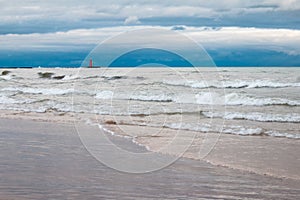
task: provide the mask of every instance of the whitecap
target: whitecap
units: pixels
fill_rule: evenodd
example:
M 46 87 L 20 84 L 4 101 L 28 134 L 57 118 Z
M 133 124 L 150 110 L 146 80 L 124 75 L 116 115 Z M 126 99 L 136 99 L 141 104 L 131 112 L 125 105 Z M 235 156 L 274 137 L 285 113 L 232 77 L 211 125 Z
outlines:
M 169 123 L 165 124 L 165 127 L 173 129 L 178 129 L 192 131 L 198 131 L 206 133 L 217 133 L 221 131 L 221 133 L 228 134 L 238 135 L 243 136 L 262 136 L 266 135 L 267 136 L 278 137 L 282 137 L 290 139 L 300 139 L 300 134 L 284 133 L 283 133 L 276 131 L 270 130 L 266 131 L 261 128 L 257 127 L 255 128 L 251 127 L 233 126 L 224 126 L 223 128 L 220 126 L 213 127 L 209 124 L 199 124 L 197 125 L 189 123 Z
M 112 99 L 114 94 L 114 92 L 109 90 L 103 90 L 105 91 L 101 91 L 96 94 L 95 98 L 100 99 Z
M 13 104 L 24 103 L 20 101 L 6 96 L 0 96 L 0 104 Z
M 227 112 L 223 113 L 219 112 L 202 112 L 203 115 L 207 117 L 213 118 L 217 117 L 218 118 L 222 118 L 231 120 L 234 119 L 242 119 L 255 121 L 268 122 L 288 122 L 293 123 L 300 122 L 300 115 L 296 113 L 284 114 L 275 114 L 265 113 L 253 112 L 249 113 L 233 112 Z
M 7 87 L 9 88 L 4 88 L 0 90 L 3 91 L 8 91 L 19 92 L 33 94 L 53 95 L 60 95 L 72 93 L 74 92 L 74 89 L 68 89 L 50 88 L 39 88 L 15 87 Z
M 265 134 L 270 136 L 277 137 L 281 137 L 293 139 L 300 139 L 300 134 L 283 133 L 276 131 L 266 131 Z
M 131 100 L 147 101 L 160 102 L 172 102 L 173 100 L 172 96 L 171 96 L 164 94 L 139 94 L 137 95 L 133 95 L 128 99 Z
M 242 105 L 255 106 L 276 105 L 283 105 L 296 106 L 300 105 L 300 102 L 298 101 L 280 98 L 263 98 L 255 97 L 247 95 L 235 93 L 231 93 L 227 94 L 224 95 L 213 92 L 203 92 L 195 95 L 197 104 L 210 105 Z
M 75 80 L 81 78 L 77 75 L 65 75 L 63 79 L 62 77 L 62 80 Z
M 9 74 L 8 75 L 4 75 L 0 76 L 0 80 L 3 79 L 1 80 L 6 80 L 6 81 L 14 79 L 13 78 L 13 76 Z
M 169 80 L 165 80 L 161 83 L 168 85 L 175 86 L 181 86 L 195 88 L 247 88 L 275 88 L 296 87 L 300 87 L 300 83 L 298 82 L 294 83 L 290 82 L 286 83 L 274 81 L 266 80 L 258 80 L 248 81 L 250 80 L 244 81 L 246 80 L 222 81 L 215 82 L 211 81 L 207 82 L 206 81 L 188 80 L 179 80 L 173 81 Z

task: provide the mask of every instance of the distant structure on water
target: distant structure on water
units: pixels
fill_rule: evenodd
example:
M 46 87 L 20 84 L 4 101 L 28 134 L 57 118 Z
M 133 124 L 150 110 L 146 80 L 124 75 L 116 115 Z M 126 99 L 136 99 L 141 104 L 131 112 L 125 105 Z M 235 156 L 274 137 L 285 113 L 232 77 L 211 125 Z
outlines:
M 101 68 L 101 66 L 96 66 L 98 65 L 95 66 L 92 58 L 89 59 L 89 64 L 82 67 L 87 68 Z
M 94 60 L 90 59 L 89 64 L 89 68 L 93 68 L 93 61 Z

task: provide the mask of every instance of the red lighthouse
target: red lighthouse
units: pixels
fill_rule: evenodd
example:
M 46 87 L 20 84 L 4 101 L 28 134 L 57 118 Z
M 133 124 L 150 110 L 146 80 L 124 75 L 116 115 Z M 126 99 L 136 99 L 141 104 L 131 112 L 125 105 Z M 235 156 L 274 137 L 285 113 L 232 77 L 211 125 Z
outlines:
M 92 68 L 93 67 L 93 63 L 92 59 L 90 59 L 89 64 L 89 68 Z

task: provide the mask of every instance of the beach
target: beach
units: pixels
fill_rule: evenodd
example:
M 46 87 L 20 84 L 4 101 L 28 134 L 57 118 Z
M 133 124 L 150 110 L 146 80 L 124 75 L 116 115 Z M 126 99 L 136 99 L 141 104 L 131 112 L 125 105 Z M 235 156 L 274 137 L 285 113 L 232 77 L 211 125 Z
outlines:
M 155 198 L 166 199 L 265 199 L 296 199 L 299 195 L 300 190 L 298 182 L 286 179 L 281 179 L 212 165 L 206 162 L 182 158 L 170 166 L 156 172 L 141 174 L 131 174 L 119 172 L 102 164 L 92 157 L 86 150 L 80 141 L 72 123 L 58 123 L 27 120 L 5 119 L 1 118 L 1 165 L 0 169 L 1 179 L 1 186 L 0 193 L 1 199 L 93 199 L 97 198 L 114 199 L 151 199 Z M 145 151 L 142 148 L 123 138 L 112 137 L 115 143 L 123 145 L 135 151 Z
M 103 69 L 40 69 L 7 69 L 8 73 L 0 76 L 1 142 L 1 199 L 43 199 L 59 198 L 82 199 L 107 198 L 150 199 L 154 198 L 171 199 L 246 199 L 296 199 L 300 194 L 300 159 L 299 155 L 300 105 L 300 87 L 299 68 L 224 68 L 219 69 L 209 68 L 198 69 L 180 68 L 141 68 L 133 69 L 125 68 Z M 150 157 L 168 159 L 168 163 L 141 173 L 130 173 L 121 170 L 123 166 L 112 166 L 97 158 L 92 151 L 94 147 L 105 136 L 111 141 L 111 145 L 101 147 L 104 152 L 109 152 L 116 146 L 138 154 L 153 152 Z

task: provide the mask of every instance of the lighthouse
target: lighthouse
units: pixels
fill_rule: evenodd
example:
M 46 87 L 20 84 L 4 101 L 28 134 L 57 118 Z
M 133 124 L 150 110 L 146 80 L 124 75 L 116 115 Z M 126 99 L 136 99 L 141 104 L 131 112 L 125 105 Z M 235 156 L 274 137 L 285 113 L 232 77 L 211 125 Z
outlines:
M 89 68 L 92 68 L 93 67 L 93 63 L 92 59 L 90 59 L 89 64 Z

